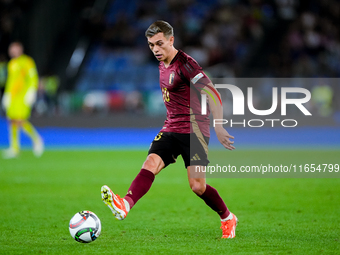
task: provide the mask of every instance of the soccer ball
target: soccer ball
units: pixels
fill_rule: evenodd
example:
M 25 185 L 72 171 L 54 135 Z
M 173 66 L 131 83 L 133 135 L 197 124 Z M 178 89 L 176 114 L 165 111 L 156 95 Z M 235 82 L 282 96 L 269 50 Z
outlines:
M 72 237 L 77 241 L 83 243 L 88 243 L 93 241 L 97 239 L 101 232 L 101 223 L 99 219 L 96 214 L 90 211 L 83 211 L 76 213 L 71 219 L 69 223 L 69 230 Z

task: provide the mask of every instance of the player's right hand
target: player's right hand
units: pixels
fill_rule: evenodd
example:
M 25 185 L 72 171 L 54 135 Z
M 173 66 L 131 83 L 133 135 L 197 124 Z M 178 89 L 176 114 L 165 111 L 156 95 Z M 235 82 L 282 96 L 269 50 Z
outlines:
M 4 110 L 7 110 L 10 104 L 11 98 L 9 93 L 4 93 L 2 100 L 2 106 Z

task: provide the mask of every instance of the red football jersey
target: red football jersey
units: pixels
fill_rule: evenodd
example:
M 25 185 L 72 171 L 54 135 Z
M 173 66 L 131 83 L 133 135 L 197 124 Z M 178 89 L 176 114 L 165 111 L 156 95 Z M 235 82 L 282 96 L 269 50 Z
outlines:
M 209 127 L 210 123 L 209 116 L 210 111 L 207 105 L 207 115 L 201 115 L 201 89 L 205 87 L 211 81 L 205 74 L 200 66 L 193 58 L 182 51 L 180 49 L 167 68 L 165 68 L 164 63 L 160 62 L 159 66 L 160 78 L 160 86 L 163 94 L 163 98 L 167 111 L 167 118 L 161 132 L 189 133 L 193 133 L 193 128 L 198 127 L 204 136 L 208 137 L 210 136 Z

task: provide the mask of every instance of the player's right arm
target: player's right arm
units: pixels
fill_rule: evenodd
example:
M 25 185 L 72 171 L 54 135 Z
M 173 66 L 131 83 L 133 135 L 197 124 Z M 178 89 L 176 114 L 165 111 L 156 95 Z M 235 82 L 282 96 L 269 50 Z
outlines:
M 12 99 L 13 89 L 13 83 L 14 85 L 13 79 L 15 76 L 15 72 L 14 74 L 15 68 L 13 65 L 13 61 L 9 61 L 8 66 L 8 74 L 5 86 L 4 94 L 2 100 L 2 107 L 6 110 L 7 110 L 10 104 Z

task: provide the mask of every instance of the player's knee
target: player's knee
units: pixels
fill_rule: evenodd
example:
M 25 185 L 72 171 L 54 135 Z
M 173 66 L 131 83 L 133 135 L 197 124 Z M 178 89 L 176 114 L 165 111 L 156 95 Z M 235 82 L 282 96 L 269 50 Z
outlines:
M 18 120 L 10 120 L 10 124 L 12 125 L 21 126 L 22 125 L 22 121 Z
M 203 194 L 204 193 L 206 188 L 205 186 L 206 185 L 202 183 L 197 181 L 192 181 L 191 183 L 190 181 L 190 186 L 192 191 L 199 196 Z
M 162 168 L 162 163 L 161 158 L 157 155 L 153 154 L 149 154 L 147 158 L 142 167 L 142 168 L 150 171 L 156 175 L 157 174 L 158 174 L 163 167 Z

